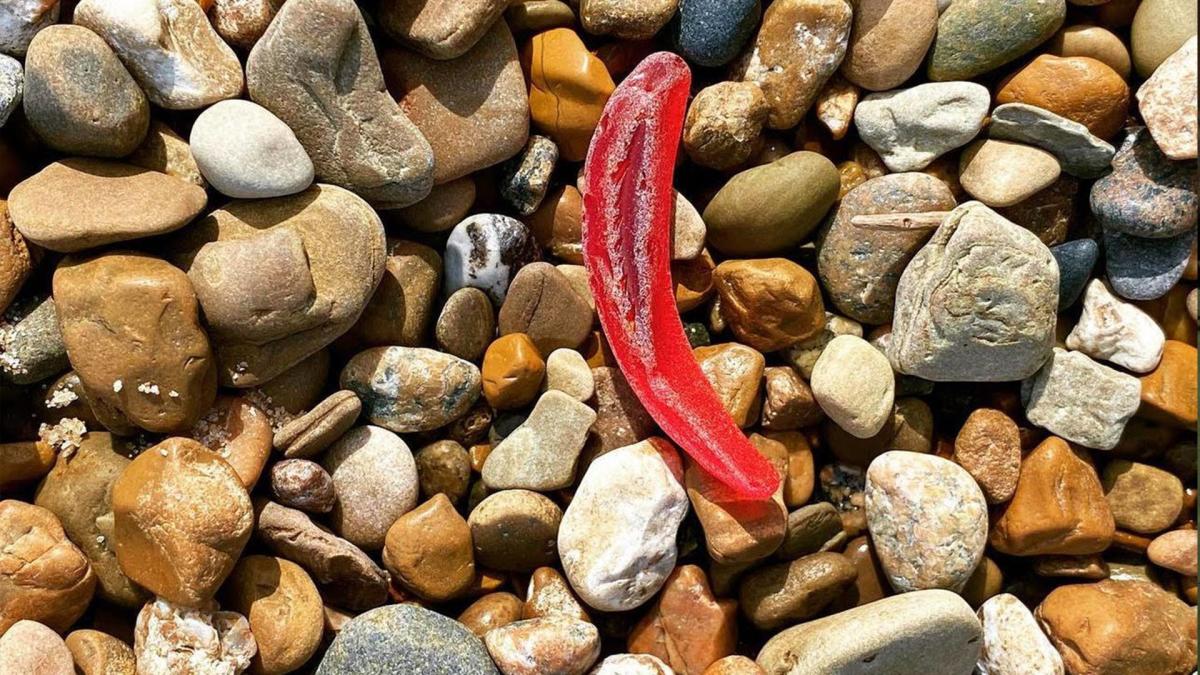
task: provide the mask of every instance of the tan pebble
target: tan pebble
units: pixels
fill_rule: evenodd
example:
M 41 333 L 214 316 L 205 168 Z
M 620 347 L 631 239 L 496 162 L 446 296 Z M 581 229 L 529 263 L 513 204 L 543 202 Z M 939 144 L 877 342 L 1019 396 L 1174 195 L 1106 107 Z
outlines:
M 435 337 L 438 348 L 465 360 L 474 361 L 480 358 L 494 337 L 495 331 L 495 311 L 490 300 L 484 291 L 470 286 L 456 290 L 447 300 L 437 320 L 435 328 Z
M 0 675 L 73 675 L 75 671 L 71 654 L 61 637 L 48 627 L 34 621 L 23 620 L 17 622 L 0 634 Z
M 84 675 L 135 675 L 136 664 L 132 648 L 121 640 L 101 631 L 86 629 L 78 629 L 65 636 L 65 642 L 74 660 L 76 668 Z
M 1156 537 L 1151 543 L 1147 551 L 1148 556 L 1154 564 L 1171 570 L 1187 577 L 1195 577 L 1197 573 L 1197 531 L 1188 529 L 1167 532 Z
M 456 441 L 444 439 L 422 447 L 414 454 L 422 498 L 427 500 L 438 494 L 443 494 L 453 503 L 458 503 L 468 490 L 471 471 L 471 459 L 466 449 Z
M 143 142 L 125 159 L 132 164 L 179 178 L 190 184 L 204 188 L 207 184 L 191 154 L 188 142 L 177 134 L 171 127 L 157 120 L 151 120 L 149 130 Z
M 735 651 L 737 635 L 737 603 L 731 599 L 717 599 L 713 594 L 703 570 L 695 565 L 680 565 L 669 575 L 658 598 L 647 614 L 634 626 L 627 639 L 627 648 L 631 653 L 652 655 L 662 660 L 676 673 L 700 673 L 710 665 Z
M 954 440 L 954 460 L 966 469 L 979 484 L 990 504 L 1002 503 L 1009 500 L 1015 491 L 1021 462 L 1021 447 L 1019 433 L 1016 423 L 999 410 L 981 408 L 972 412 Z
M 465 218 L 476 199 L 476 185 L 472 176 L 465 176 L 458 179 L 435 185 L 427 196 L 416 203 L 398 210 L 394 212 L 399 220 L 406 226 L 418 232 L 441 232 L 451 229 Z
M 559 390 L 580 401 L 586 401 L 591 399 L 594 393 L 594 381 L 590 368 L 581 354 L 573 349 L 555 349 L 546 360 L 546 374 L 543 384 L 543 390 Z
M 1062 57 L 1081 56 L 1093 58 L 1106 64 L 1124 78 L 1128 78 L 1132 69 L 1130 53 L 1122 40 L 1109 30 L 1100 26 L 1082 24 L 1065 27 L 1061 30 L 1046 44 L 1045 49 L 1047 53 Z
M 220 396 L 213 408 L 192 428 L 191 437 L 221 456 L 232 466 L 246 490 L 253 490 L 268 460 L 272 446 L 272 421 L 267 412 L 253 403 L 250 397 L 244 396 Z
M 732 655 L 721 659 L 711 665 L 703 671 L 702 675 L 766 675 L 766 671 L 753 661 L 747 657 L 739 655 Z
M 769 109 L 761 89 L 756 83 L 724 81 L 701 89 L 693 99 L 688 109 L 683 132 L 683 147 L 694 163 L 718 170 L 729 169 L 745 163 L 750 159 L 761 142 L 761 134 Z
M 479 41 L 493 24 L 505 22 L 497 20 L 510 3 L 502 0 L 435 0 L 431 2 L 414 3 L 402 1 L 383 2 L 380 6 L 378 18 L 384 33 L 433 59 L 450 60 L 462 57 Z
M 983 203 L 993 207 L 1010 207 L 1023 201 L 1053 184 L 1059 177 L 1061 170 L 1058 160 L 1050 153 L 1042 149 L 1011 142 L 990 139 L 976 142 L 964 149 L 960 159 L 959 180 L 964 190 Z
M 993 559 L 985 555 L 965 585 L 961 595 L 972 607 L 978 608 L 988 599 L 1000 593 L 1003 587 L 1004 580 L 1002 571 Z
M 829 80 L 821 91 L 815 103 L 815 110 L 817 118 L 828 129 L 834 140 L 840 140 L 845 137 L 850 128 L 853 118 L 853 113 L 858 101 L 860 92 L 858 87 L 840 75 L 836 75 Z
M 263 675 L 280 675 L 296 670 L 309 660 L 319 647 L 324 629 L 323 605 L 315 584 L 301 567 L 285 559 L 252 554 L 240 560 L 222 591 L 225 607 L 246 617 L 257 648 L 252 664 L 252 672 Z
M 734 342 L 694 348 L 693 353 L 705 376 L 716 391 L 726 410 L 738 426 L 743 428 L 751 426 L 759 418 L 761 402 L 759 389 L 765 364 L 764 355 L 750 347 Z
M 597 35 L 608 35 L 629 40 L 639 40 L 651 38 L 662 29 L 675 13 L 680 0 L 582 0 L 579 4 L 579 12 L 582 25 L 590 33 Z
M 12 499 L 0 501 L 0 633 L 8 631 L 21 620 L 57 631 L 66 631 L 87 610 L 98 581 L 87 558 L 67 537 L 57 517 L 48 509 Z
M 728 498 L 720 480 L 696 464 L 689 464 L 684 477 L 684 482 L 691 505 L 702 526 L 708 554 L 714 561 L 722 563 L 744 562 L 761 559 L 771 554 L 781 545 L 786 529 L 787 511 L 782 498 L 783 481 L 771 499 L 751 501 Z M 757 450 L 781 474 L 786 472 L 787 448 L 776 441 L 754 434 L 750 437 Z
M 862 0 L 855 5 L 853 27 L 841 73 L 850 81 L 872 91 L 883 91 L 900 86 L 918 70 L 934 38 L 939 17 L 937 0 Z
M 1146 464 L 1116 458 L 1106 465 L 1101 476 L 1101 481 L 1109 507 L 1119 529 L 1141 534 L 1151 534 L 1166 530 L 1176 521 L 1183 507 L 1183 485 L 1179 478 L 1166 471 Z
M 434 302 L 441 288 L 442 260 L 438 252 L 429 247 L 412 241 L 389 239 L 387 243 L 387 255 L 383 278 L 363 310 L 362 314 L 343 339 L 364 346 L 390 345 L 417 346 L 425 344 L 433 320 Z
M 542 567 L 535 570 L 531 577 L 525 602 L 521 615 L 521 619 L 530 619 L 548 616 L 564 616 L 590 622 L 589 615 L 571 589 L 566 580 L 559 571 L 551 567 Z

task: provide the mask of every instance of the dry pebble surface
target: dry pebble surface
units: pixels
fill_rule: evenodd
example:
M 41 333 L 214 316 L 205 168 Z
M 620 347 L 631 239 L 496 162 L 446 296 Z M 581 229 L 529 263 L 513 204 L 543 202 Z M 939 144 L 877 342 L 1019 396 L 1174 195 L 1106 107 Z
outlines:
M 1186 0 L 0 0 L 0 675 L 1188 675 L 1197 669 L 1197 8 Z M 683 422 L 746 435 L 746 447 L 707 463 L 660 404 L 680 363 L 659 362 L 651 385 L 609 327 L 638 326 L 651 296 L 654 329 L 637 348 L 695 361 L 714 407 Z M 676 158 L 671 176 L 598 171 L 616 127 L 659 124 L 620 149 L 638 163 L 652 146 Z M 602 257 L 642 245 L 643 194 L 662 200 L 663 248 L 605 278 Z M 679 101 L 629 101 L 669 63 L 692 74 Z M 595 246 L 607 181 L 647 181 L 621 194 L 616 235 Z M 780 482 L 751 499 L 726 489 L 744 473 L 738 455 Z M 687 342 L 669 348 L 676 314 Z M 669 113 L 679 138 L 658 138 Z

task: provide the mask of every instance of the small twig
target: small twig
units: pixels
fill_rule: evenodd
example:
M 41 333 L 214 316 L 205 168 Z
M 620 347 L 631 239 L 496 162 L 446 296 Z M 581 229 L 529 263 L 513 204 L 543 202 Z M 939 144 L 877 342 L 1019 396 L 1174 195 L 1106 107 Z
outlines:
M 873 229 L 892 230 L 909 230 L 934 229 L 939 227 L 949 212 L 944 211 L 935 212 L 903 213 L 860 215 L 852 217 L 850 222 L 853 226 Z

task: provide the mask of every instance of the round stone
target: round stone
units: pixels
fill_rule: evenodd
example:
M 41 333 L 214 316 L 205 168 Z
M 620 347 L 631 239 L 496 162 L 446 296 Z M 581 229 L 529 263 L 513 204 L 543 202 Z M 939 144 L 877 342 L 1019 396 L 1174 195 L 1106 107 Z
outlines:
M 192 154 L 202 174 L 215 189 L 230 197 L 248 199 L 284 196 L 303 191 L 313 182 L 313 164 L 290 128 L 268 110 L 250 101 L 228 100 L 212 105 L 199 115 L 193 125 L 189 139 Z
M 324 630 L 323 603 L 315 585 L 307 573 L 298 565 L 285 559 L 259 555 L 243 557 L 234 569 L 222 591 L 223 606 L 246 617 L 257 648 L 252 663 L 253 670 L 263 673 L 287 673 L 297 669 L 310 659 L 319 647 Z
M 1111 68 L 1099 61 L 1086 57 L 1059 57 L 1043 53 L 1003 82 L 996 95 L 997 104 L 1020 102 L 1039 107 L 1086 126 L 1091 133 L 1102 139 L 1111 139 L 1124 125 L 1130 102 L 1130 89 L 1122 77 Z
M 1114 459 L 1105 466 L 1101 479 L 1110 510 L 1117 525 L 1121 530 L 1144 534 L 1152 534 L 1166 530 L 1177 520 L 1183 507 L 1183 486 L 1179 478 L 1164 470 L 1145 464 L 1122 459 Z
M 850 335 L 841 335 L 833 339 L 823 350 L 814 367 L 810 381 L 814 397 L 821 408 L 832 421 L 857 438 L 868 438 L 877 434 L 892 415 L 895 392 L 894 374 L 888 359 L 876 348 L 861 338 Z
M 285 506 L 315 513 L 327 513 L 332 509 L 337 498 L 332 478 L 319 463 L 303 459 L 286 459 L 273 464 L 270 473 L 271 492 L 279 502 Z
M 986 205 L 997 208 L 1012 206 L 1026 200 L 1054 183 L 1061 173 L 1059 161 L 1050 153 L 1038 148 L 1017 143 L 990 139 L 977 142 L 965 148 L 960 158 L 959 181 L 965 191 Z
M 734 168 L 748 161 L 761 143 L 760 136 L 769 110 L 761 89 L 751 82 L 726 82 L 714 84 L 699 91 L 689 106 L 683 133 L 683 147 L 692 161 L 703 166 L 719 170 Z
M 482 642 L 457 621 L 422 607 L 408 604 L 393 604 L 366 612 L 351 619 L 335 637 L 317 669 L 317 675 L 333 675 L 350 672 L 427 673 L 446 672 L 461 675 L 499 675 Z
M 1197 571 L 1197 536 L 1195 530 L 1174 530 L 1160 535 L 1151 542 L 1147 550 L 1147 555 L 1152 562 L 1157 565 L 1189 577 L 1195 576 Z
M 1197 23 L 1197 4 L 1188 0 L 1145 0 L 1137 5 L 1130 30 L 1130 40 L 1134 62 L 1138 75 L 1144 78 L 1150 77 L 1160 64 L 1176 51 L 1191 37 L 1196 35 Z
M 1062 28 L 1046 45 L 1046 52 L 1060 57 L 1083 56 L 1095 59 L 1106 64 L 1124 78 L 1128 78 L 1132 69 L 1131 55 L 1127 46 L 1117 35 L 1104 27 L 1085 24 L 1079 24 Z
M 337 534 L 367 551 L 376 551 L 382 548 L 389 527 L 400 517 L 416 506 L 419 491 L 415 462 L 407 445 L 399 436 L 382 427 L 364 426 L 350 430 L 325 453 L 322 464 L 332 477 L 337 500 L 330 515 L 330 521 Z
M 495 333 L 495 310 L 487 294 L 478 288 L 466 287 L 455 291 L 447 298 L 435 325 L 435 338 L 437 346 L 445 352 L 468 361 L 476 361 L 483 355 Z
M 881 563 L 893 588 L 900 592 L 938 588 L 960 591 L 981 561 L 988 534 L 988 511 L 984 495 L 970 474 L 956 464 L 940 457 L 901 451 L 889 451 L 877 457 L 868 468 L 865 494 L 867 523 Z
M 10 626 L 6 626 L 4 632 L 0 634 L 0 675 L 70 675 L 76 672 L 72 654 L 60 636 L 51 628 L 32 620 L 21 620 Z
M 541 494 L 527 490 L 514 489 L 495 492 L 484 499 L 471 512 L 468 519 L 476 557 L 481 566 L 502 571 L 528 572 L 540 567 L 554 564 L 557 559 L 556 540 L 562 518 L 562 510 L 553 501 Z
M 762 352 L 776 351 L 815 336 L 825 326 L 825 312 L 817 282 L 812 274 L 799 265 L 783 258 L 726 261 L 717 266 L 713 273 L 713 281 L 720 298 L 720 312 L 739 341 Z

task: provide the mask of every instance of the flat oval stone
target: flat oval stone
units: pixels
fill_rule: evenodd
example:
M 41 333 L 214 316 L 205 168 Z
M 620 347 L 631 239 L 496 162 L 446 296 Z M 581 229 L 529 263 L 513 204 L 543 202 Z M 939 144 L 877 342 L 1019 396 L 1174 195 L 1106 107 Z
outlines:
M 1024 201 L 1053 184 L 1060 175 L 1061 169 L 1058 160 L 1050 153 L 1036 147 L 1012 142 L 989 139 L 975 142 L 964 150 L 960 158 L 959 182 L 965 191 L 986 205 L 997 208 L 1012 206 Z
M 379 4 L 378 21 L 385 34 L 432 59 L 453 60 L 462 57 L 481 40 L 490 27 L 505 22 L 497 20 L 510 3 L 500 0 L 438 0 L 416 3 L 405 0 L 387 0 Z
M 859 102 L 854 113 L 854 123 L 863 141 L 876 151 L 892 172 L 916 171 L 923 169 L 940 156 L 969 142 L 982 128 L 991 104 L 990 92 L 980 84 L 969 82 L 933 82 L 906 89 L 868 95 Z
M 556 564 L 557 558 L 556 540 L 562 517 L 562 509 L 546 496 L 527 490 L 501 490 L 489 495 L 471 510 L 468 519 L 476 558 L 481 566 L 504 571 L 530 572 L 539 567 Z
M 54 291 L 67 352 L 99 419 L 120 433 L 136 427 L 160 433 L 187 431 L 214 402 L 216 390 L 216 369 L 209 341 L 200 322 L 200 306 L 185 273 L 165 261 L 142 254 L 114 252 L 89 258 L 68 258 L 54 271 Z
M 539 259 L 540 251 L 537 241 L 525 224 L 510 217 L 496 214 L 478 214 L 469 217 L 455 226 L 447 241 L 444 259 L 444 289 L 447 296 L 464 287 L 475 287 L 485 291 L 496 305 L 503 304 L 510 283 L 522 266 Z
M 1040 107 L 1082 124 L 1092 133 L 1103 139 L 1110 139 L 1124 127 L 1130 103 L 1130 91 L 1126 82 L 1112 69 L 1100 61 L 1086 57 L 1058 57 L 1043 53 L 1003 82 L 996 94 L 997 104 L 1020 102 Z
M 715 67 L 724 65 L 735 58 L 757 25 L 761 12 L 758 0 L 680 0 L 677 19 L 672 28 L 675 44 L 680 54 L 693 63 L 706 67 Z
M 977 613 L 983 629 L 983 644 L 977 666 L 980 672 L 997 675 L 1026 672 L 1048 675 L 1062 675 L 1064 671 L 1062 658 L 1038 625 L 1031 611 L 1014 595 L 1004 593 L 988 599 L 979 609 Z
M 518 488 L 541 491 L 549 491 L 568 487 L 574 482 L 576 463 L 587 439 L 587 434 L 597 414 L 587 405 L 562 392 L 551 390 L 541 395 L 529 416 L 521 425 L 497 444 L 489 455 L 481 473 L 484 482 L 492 489 L 507 489 Z
M 960 591 L 978 565 L 987 542 L 988 524 L 987 505 L 982 491 L 967 471 L 953 462 L 936 456 L 900 451 L 889 451 L 877 457 L 867 470 L 865 495 L 867 522 L 879 558 L 891 584 L 899 592 L 936 588 Z
M 56 25 L 40 32 L 31 44 L 26 58 L 23 102 L 26 118 L 37 134 L 48 146 L 63 153 L 102 157 L 119 157 L 129 154 L 142 142 L 148 130 L 150 115 L 146 97 L 105 41 L 91 31 L 75 25 Z
M 927 65 L 927 75 L 933 81 L 964 80 L 971 79 L 1017 59 L 1048 39 L 1062 26 L 1066 13 L 1066 0 L 1016 0 L 998 3 L 987 0 L 955 0 L 940 15 L 937 32 Z
M 623 611 L 641 606 L 659 590 L 674 567 L 677 555 L 676 534 L 688 509 L 687 496 L 681 484 L 682 470 L 677 452 L 670 444 L 660 439 L 652 439 L 605 453 L 591 463 L 566 510 L 558 533 L 558 549 L 566 575 L 572 587 L 587 604 L 602 611 Z M 632 531 L 643 533 L 635 542 L 627 534 Z
M 350 359 L 340 375 L 340 386 L 355 392 L 363 402 L 364 415 L 373 423 L 399 433 L 408 433 L 431 430 L 444 426 L 465 414 L 478 397 L 481 389 L 481 374 L 476 366 L 459 358 L 427 348 L 379 347 L 361 352 Z
M 869 604 L 791 627 L 772 637 L 757 655 L 757 663 L 769 673 L 817 673 L 861 671 L 866 663 L 876 672 L 903 675 L 930 673 L 945 675 L 972 672 L 981 647 L 982 629 L 970 606 L 957 594 L 943 590 L 920 590 L 878 600 Z M 938 665 L 930 671 L 930 664 Z
M 1048 248 L 1032 233 L 1008 221 L 978 202 L 967 202 L 950 213 L 929 242 L 910 262 L 898 283 L 892 337 L 886 351 L 897 372 L 937 381 L 1004 381 L 1026 378 L 1038 370 L 1052 350 L 1057 312 L 1058 268 Z
M 313 162 L 317 179 L 349 189 L 376 206 L 392 208 L 410 205 L 427 196 L 433 184 L 433 154 L 428 142 L 387 92 L 376 53 L 363 17 L 352 0 L 297 0 L 284 5 L 247 58 L 247 88 L 251 99 L 273 113 L 292 129 Z
M 189 139 L 191 152 L 202 174 L 215 189 L 230 197 L 249 199 L 284 196 L 302 191 L 312 183 L 314 165 L 290 128 L 266 109 L 252 102 L 241 100 L 219 101 L 203 111 L 194 122 Z
M 741 581 L 738 591 L 739 606 L 748 620 L 760 630 L 771 630 L 815 616 L 854 582 L 857 574 L 855 566 L 843 555 L 832 552 L 819 552 L 792 561 L 768 565 L 749 572 Z
M 753 44 L 733 66 L 733 78 L 758 84 L 766 98 L 769 107 L 768 126 L 773 129 L 788 129 L 798 124 L 815 101 L 821 89 L 838 68 L 845 56 L 851 30 L 852 12 L 851 5 L 843 0 L 778 0 L 767 7 L 758 33 Z
M 845 59 L 841 67 L 841 74 L 848 80 L 868 90 L 879 91 L 891 89 L 905 82 L 918 70 L 933 40 L 938 24 L 939 13 L 936 0 L 868 0 L 858 2 L 855 7 L 854 22 Z
M 837 199 L 840 182 L 836 167 L 825 157 L 817 153 L 802 151 L 789 154 L 769 164 L 742 171 L 731 178 L 704 208 L 703 219 L 707 226 L 707 241 L 712 247 L 730 256 L 755 257 L 788 250 L 805 240 L 813 231 Z
M 376 212 L 363 199 L 339 187 L 317 184 L 299 194 L 269 199 L 235 201 L 213 212 L 180 235 L 176 243 L 176 260 L 186 269 L 202 305 L 219 360 L 221 382 L 227 386 L 248 387 L 267 382 L 343 335 L 358 319 L 383 276 L 387 251 L 383 226 Z
M 856 216 L 896 213 L 913 213 L 945 211 L 955 208 L 955 198 L 945 183 L 927 174 L 914 172 L 888 175 L 868 180 L 844 195 L 820 242 L 817 262 L 823 289 L 839 312 L 857 321 L 872 324 L 888 323 L 894 311 L 896 286 L 907 264 L 933 233 L 936 226 L 923 225 L 888 227 L 873 227 L 853 224 Z
M 529 104 L 515 43 L 505 21 L 496 21 L 465 54 L 453 60 L 437 60 L 402 49 L 389 49 L 381 56 L 385 79 L 399 106 L 430 144 L 434 157 L 433 180 L 435 184 L 445 183 L 509 159 L 525 146 L 529 128 Z M 383 6 L 412 5 L 406 2 L 389 2 Z M 487 2 L 496 7 L 503 7 L 501 2 Z M 431 11 L 427 4 L 423 12 Z
M 990 125 L 988 129 L 990 137 L 1035 145 L 1054 154 L 1059 161 L 1064 172 L 1083 178 L 1097 178 L 1109 169 L 1115 152 L 1113 146 L 1092 134 L 1084 125 L 1044 109 L 1024 103 L 1006 103 L 996 107 L 992 112 Z
M 499 675 L 482 642 L 457 621 L 422 607 L 408 604 L 393 604 L 366 612 L 351 619 L 335 637 L 316 670 L 317 675 L 335 675 L 354 672 L 423 673 L 450 672 L 462 675 Z
M 20 183 L 10 191 L 8 206 L 14 224 L 27 240 L 50 250 L 61 252 L 74 252 L 103 245 L 171 232 L 185 226 L 204 208 L 207 198 L 203 189 L 172 176 L 117 162 L 78 158 L 55 162 Z M 156 208 L 146 209 L 145 204 L 154 204 Z
M 1112 162 L 1112 173 L 1094 182 L 1090 196 L 1091 209 L 1106 231 L 1139 237 L 1161 239 L 1184 235 L 1194 230 L 1200 208 L 1200 199 L 1197 195 L 1198 178 L 1195 162 L 1174 162 L 1163 155 L 1150 133 L 1144 127 L 1133 130 L 1122 144 Z
M 169 110 L 187 110 L 201 108 L 220 100 L 238 96 L 243 88 L 243 75 L 241 65 L 233 51 L 216 33 L 200 5 L 192 0 L 137 0 L 115 3 L 99 0 L 84 0 L 76 6 L 72 21 L 101 36 L 125 63 L 153 103 Z

